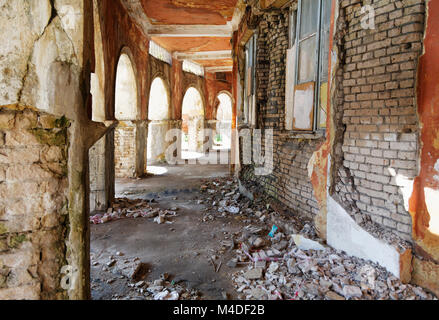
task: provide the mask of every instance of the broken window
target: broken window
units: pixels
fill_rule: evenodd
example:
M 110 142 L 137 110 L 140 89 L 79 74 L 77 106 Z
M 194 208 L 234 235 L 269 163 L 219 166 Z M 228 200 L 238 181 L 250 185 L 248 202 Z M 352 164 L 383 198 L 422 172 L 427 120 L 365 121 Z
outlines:
M 315 131 L 326 128 L 327 110 L 327 104 L 329 45 L 331 9 L 331 0 L 299 0 L 298 9 L 291 12 L 290 17 L 290 47 L 287 53 L 286 123 L 286 130 Z
M 246 67 L 244 87 L 244 123 L 249 124 L 252 126 L 256 126 L 256 58 L 257 40 L 257 36 L 255 33 L 250 39 L 245 46 Z
M 169 64 L 170 65 L 172 65 L 172 55 L 166 50 L 153 41 L 150 41 L 149 54 L 156 58 Z

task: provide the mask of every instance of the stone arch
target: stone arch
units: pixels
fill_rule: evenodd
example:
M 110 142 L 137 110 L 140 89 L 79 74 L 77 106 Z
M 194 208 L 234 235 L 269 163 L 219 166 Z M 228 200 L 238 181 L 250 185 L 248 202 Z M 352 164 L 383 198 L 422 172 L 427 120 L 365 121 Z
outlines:
M 215 105 L 214 116 L 218 121 L 218 117 L 217 117 L 221 101 L 217 98 L 222 95 L 226 95 L 230 98 L 231 114 L 233 118 L 233 106 L 234 100 L 232 95 L 229 91 L 225 90 L 220 90 L 222 91 L 217 92 L 215 99 Z
M 148 120 L 158 121 L 163 120 L 169 120 L 170 116 L 171 109 L 170 111 L 171 102 L 170 91 L 170 87 L 165 79 L 162 75 L 157 75 L 159 76 L 154 77 L 151 83 L 149 94 L 148 113 Z M 155 110 L 159 108 L 163 110 Z M 166 108 L 166 113 L 163 109 Z
M 162 76 L 158 76 L 151 82 L 148 107 L 148 123 L 147 152 L 147 160 L 149 164 L 161 163 L 165 161 L 165 152 L 170 143 L 166 141 L 166 134 L 170 127 L 171 105 L 170 88 Z
M 199 89 L 195 86 L 191 85 L 186 90 L 182 102 L 182 144 L 183 158 L 189 159 L 190 158 L 197 157 L 195 153 L 201 153 L 203 145 L 205 108 L 205 102 Z
M 115 86 L 115 117 L 117 120 L 130 121 L 137 120 L 140 116 L 140 95 L 138 89 L 139 87 L 137 77 L 137 71 L 131 51 L 128 47 L 124 47 L 121 51 L 116 69 Z
M 206 111 L 207 106 L 207 102 L 205 97 L 203 88 L 199 84 L 192 82 L 191 82 L 184 88 L 183 92 L 183 96 L 181 102 L 181 112 L 183 115 L 183 107 L 184 99 L 188 90 L 193 89 L 195 89 L 199 94 L 201 98 L 204 116 L 206 116 L 207 109 Z
M 216 124 L 214 141 L 216 148 L 223 149 L 231 149 L 231 135 L 232 131 L 233 111 L 233 100 L 231 94 L 227 91 L 220 91 L 216 97 L 217 102 L 216 105 L 215 114 Z
M 144 174 L 146 167 L 146 125 L 140 121 L 141 115 L 141 96 L 139 92 L 141 87 L 138 78 L 138 74 L 134 57 L 131 51 L 128 47 L 123 47 L 120 53 L 116 70 L 115 93 L 115 118 L 120 121 L 118 126 L 115 130 L 114 142 L 115 174 L 116 178 L 124 178 L 139 177 Z

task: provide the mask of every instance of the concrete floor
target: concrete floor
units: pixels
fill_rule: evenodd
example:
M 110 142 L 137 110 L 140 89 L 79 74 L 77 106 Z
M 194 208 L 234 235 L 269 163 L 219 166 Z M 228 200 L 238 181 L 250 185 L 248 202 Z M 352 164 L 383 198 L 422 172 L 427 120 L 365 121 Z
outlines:
M 119 220 L 105 224 L 91 226 L 91 253 L 95 261 L 99 261 L 101 266 L 92 266 L 92 283 L 100 290 L 94 290 L 92 284 L 92 293 L 93 299 L 111 299 L 115 293 L 121 296 L 127 295 L 130 289 L 127 280 L 120 277 L 112 285 L 105 282 L 110 278 L 114 278 L 119 275 L 102 271 L 102 266 L 107 262 L 110 255 L 114 255 L 118 252 L 122 252 L 125 258 L 137 258 L 151 266 L 151 271 L 146 280 L 153 281 L 159 278 L 162 273 L 169 273 L 175 282 L 181 282 L 189 288 L 194 288 L 202 292 L 202 299 L 223 299 L 223 292 L 233 293 L 232 283 L 229 274 L 231 270 L 225 265 L 232 257 L 232 253 L 221 255 L 222 266 L 217 274 L 208 259 L 221 248 L 220 242 L 232 233 L 239 231 L 242 226 L 236 219 L 225 218 L 207 222 L 201 221 L 207 205 L 196 202 L 204 197 L 199 191 L 203 178 L 211 178 L 227 176 L 229 171 L 228 166 L 198 166 L 164 167 L 168 171 L 161 175 L 138 180 L 126 179 L 117 180 L 116 189 L 118 197 L 138 198 L 149 199 L 153 198 L 157 201 L 153 206 L 168 209 L 174 207 L 179 208 L 177 217 L 173 218 L 174 223 L 158 225 L 150 219 L 143 218 Z
M 116 179 L 116 184 L 115 189 L 116 197 L 141 198 L 149 199 L 155 197 L 161 193 L 165 195 L 172 194 L 179 192 L 187 192 L 198 191 L 202 179 L 205 179 L 228 176 L 229 174 L 229 165 L 203 165 L 197 164 L 195 165 L 182 165 L 178 166 L 156 165 L 152 165 L 148 166 L 148 177 L 143 179 Z

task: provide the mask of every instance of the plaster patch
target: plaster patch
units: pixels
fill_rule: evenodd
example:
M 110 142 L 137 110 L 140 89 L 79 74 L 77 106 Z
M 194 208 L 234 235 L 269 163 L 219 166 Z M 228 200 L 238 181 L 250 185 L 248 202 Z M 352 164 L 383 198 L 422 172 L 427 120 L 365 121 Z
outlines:
M 405 274 L 404 270 L 401 270 L 401 266 L 405 266 L 402 260 L 401 255 L 397 248 L 393 247 L 386 243 L 374 237 L 359 226 L 350 216 L 332 197 L 328 196 L 327 232 L 327 243 L 333 248 L 344 251 L 348 254 L 363 259 L 372 261 L 377 263 L 385 268 L 399 279 Z
M 398 174 L 394 168 L 388 168 L 389 172 L 395 179 L 396 184 L 400 189 L 401 194 L 403 195 L 404 201 L 404 206 L 406 211 L 409 211 L 409 202 L 411 197 L 413 193 L 413 188 L 414 180 L 400 174 Z
M 424 188 L 425 200 L 426 205 L 430 216 L 429 226 L 428 230 L 437 235 L 439 235 L 439 190 L 435 190 L 430 188 Z

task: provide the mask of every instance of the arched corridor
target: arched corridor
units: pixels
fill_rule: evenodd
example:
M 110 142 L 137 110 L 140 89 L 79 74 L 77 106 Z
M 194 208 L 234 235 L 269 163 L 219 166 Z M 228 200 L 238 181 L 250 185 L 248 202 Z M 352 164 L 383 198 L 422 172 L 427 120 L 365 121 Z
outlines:
M 220 93 L 217 98 L 219 102 L 216 118 L 217 122 L 216 128 L 215 143 L 215 148 L 221 149 L 231 150 L 232 128 L 233 113 L 232 108 L 232 99 L 229 93 Z
M 182 159 L 192 159 L 204 156 L 203 144 L 204 142 L 204 103 L 199 91 L 196 88 L 190 87 L 186 92 L 183 99 L 182 112 Z
M 122 53 L 117 64 L 115 96 L 115 119 L 122 121 L 130 121 L 138 119 L 138 96 L 137 81 L 132 62 L 128 54 Z
M 439 0 L 349 0 L 9 0 L 0 2 L 0 269 L 0 300 L 292 300 L 435 300 L 439 295 L 439 78 Z
M 147 145 L 148 149 L 147 154 L 148 164 L 164 163 L 166 161 L 165 156 L 166 150 L 169 144 L 166 140 L 166 134 L 170 127 L 169 118 L 170 120 L 170 104 L 169 89 L 162 78 L 158 77 L 153 80 L 151 85 L 149 102 L 148 107 L 148 118 L 149 122 L 148 129 L 148 138 Z

